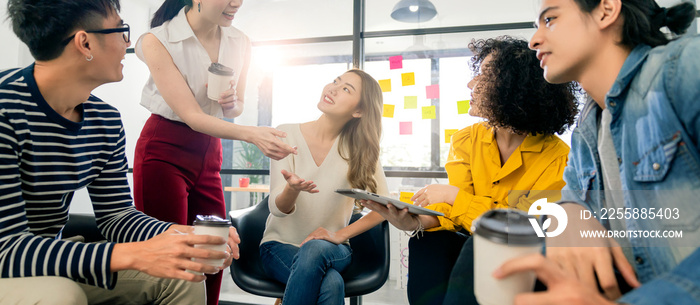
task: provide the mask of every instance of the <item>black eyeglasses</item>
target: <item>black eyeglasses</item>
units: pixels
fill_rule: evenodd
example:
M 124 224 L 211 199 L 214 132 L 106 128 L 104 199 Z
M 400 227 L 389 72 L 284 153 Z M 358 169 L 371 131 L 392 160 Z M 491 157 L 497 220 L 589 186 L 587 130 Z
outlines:
M 122 26 L 124 27 L 96 30 L 87 30 L 84 32 L 89 33 L 105 34 L 118 33 L 123 33 L 123 38 L 126 43 L 130 43 L 130 26 L 126 23 Z M 68 44 L 75 36 L 75 34 L 73 34 L 73 35 L 64 40 L 62 43 L 64 45 Z

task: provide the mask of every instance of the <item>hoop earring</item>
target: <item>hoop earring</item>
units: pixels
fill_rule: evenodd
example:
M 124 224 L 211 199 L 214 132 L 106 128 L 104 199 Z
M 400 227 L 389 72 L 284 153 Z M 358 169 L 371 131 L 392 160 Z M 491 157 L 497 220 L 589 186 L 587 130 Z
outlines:
M 86 59 L 88 62 L 89 62 L 93 60 L 94 57 L 91 53 L 88 58 L 87 56 Z
M 202 13 L 201 12 L 201 2 L 199 2 L 198 5 L 198 12 Z

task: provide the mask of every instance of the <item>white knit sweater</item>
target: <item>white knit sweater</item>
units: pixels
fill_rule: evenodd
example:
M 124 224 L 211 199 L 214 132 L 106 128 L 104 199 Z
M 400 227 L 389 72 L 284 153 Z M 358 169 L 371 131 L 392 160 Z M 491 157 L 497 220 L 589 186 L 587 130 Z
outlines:
M 297 155 L 291 154 L 282 160 L 271 162 L 271 181 L 269 203 L 271 214 L 267 220 L 266 227 L 261 244 L 271 240 L 298 246 L 308 235 L 319 227 L 323 227 L 334 232 L 347 226 L 352 215 L 354 204 L 354 199 L 339 194 L 334 191 L 340 188 L 351 188 L 347 178 L 348 164 L 340 155 L 338 151 L 338 137 L 321 165 L 317 166 L 314 161 L 308 146 L 301 132 L 299 124 L 285 124 L 276 128 L 287 133 L 287 137 L 282 140 L 291 146 L 297 146 Z M 287 183 L 281 173 L 283 169 L 296 174 L 303 179 L 313 181 L 317 186 L 318 193 L 301 192 L 296 201 L 294 210 L 289 214 L 285 214 L 278 209 L 274 199 L 282 192 Z M 377 161 L 377 169 L 375 173 L 375 178 L 377 182 L 377 194 L 388 195 L 386 179 L 381 165 Z

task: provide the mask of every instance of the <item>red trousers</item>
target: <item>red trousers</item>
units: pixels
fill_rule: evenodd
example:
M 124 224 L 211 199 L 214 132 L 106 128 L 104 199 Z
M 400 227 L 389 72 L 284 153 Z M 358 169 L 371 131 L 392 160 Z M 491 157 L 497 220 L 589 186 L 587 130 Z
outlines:
M 222 153 L 221 140 L 193 130 L 184 123 L 169 120 L 153 113 L 146 123 L 136 144 L 133 176 L 134 184 L 134 202 L 137 209 L 160 220 L 190 226 L 197 215 L 215 215 L 227 219 L 220 172 L 222 161 Z M 207 305 L 218 304 L 222 275 L 222 271 L 214 275 L 206 275 Z

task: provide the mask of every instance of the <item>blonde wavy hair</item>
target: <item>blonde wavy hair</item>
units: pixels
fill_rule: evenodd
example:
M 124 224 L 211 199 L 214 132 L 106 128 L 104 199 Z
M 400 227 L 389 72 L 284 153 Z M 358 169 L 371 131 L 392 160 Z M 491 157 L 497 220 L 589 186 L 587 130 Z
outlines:
M 359 118 L 354 118 L 347 122 L 341 131 L 338 149 L 341 156 L 348 162 L 349 167 L 347 178 L 352 188 L 361 189 L 377 193 L 377 182 L 374 177 L 379 159 L 381 130 L 381 119 L 383 108 L 383 97 L 381 89 L 377 81 L 367 73 L 358 69 L 352 69 L 348 71 L 361 77 L 361 97 L 357 107 L 363 116 Z

